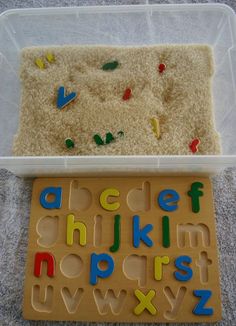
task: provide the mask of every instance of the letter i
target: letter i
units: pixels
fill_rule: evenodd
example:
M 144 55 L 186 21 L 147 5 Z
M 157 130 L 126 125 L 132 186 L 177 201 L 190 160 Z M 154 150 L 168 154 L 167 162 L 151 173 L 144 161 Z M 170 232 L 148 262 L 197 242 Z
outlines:
M 102 243 L 102 216 L 98 215 L 97 214 L 94 218 L 94 245 L 95 247 L 99 247 Z

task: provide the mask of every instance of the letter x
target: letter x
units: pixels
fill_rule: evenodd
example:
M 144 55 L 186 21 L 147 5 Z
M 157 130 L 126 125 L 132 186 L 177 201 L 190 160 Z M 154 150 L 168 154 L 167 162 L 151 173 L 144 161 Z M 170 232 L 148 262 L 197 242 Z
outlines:
M 151 301 L 155 295 L 155 291 L 153 290 L 149 290 L 149 291 L 146 295 L 141 292 L 140 290 L 136 289 L 134 293 L 140 302 L 136 307 L 135 306 L 134 312 L 136 315 L 140 315 L 146 308 L 150 313 L 150 314 L 155 315 L 157 312 L 156 308 L 154 306 Z

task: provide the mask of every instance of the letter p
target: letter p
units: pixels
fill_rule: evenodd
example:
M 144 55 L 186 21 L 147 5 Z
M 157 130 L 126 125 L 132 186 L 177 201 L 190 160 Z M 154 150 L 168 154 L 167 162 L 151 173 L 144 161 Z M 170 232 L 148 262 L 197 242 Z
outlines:
M 95 285 L 96 285 L 98 281 L 97 279 L 98 277 L 102 278 L 106 278 L 110 276 L 113 273 L 114 269 L 114 262 L 112 258 L 112 257 L 107 254 L 103 253 L 98 255 L 94 253 L 91 255 L 90 272 L 90 284 Z M 99 268 L 99 264 L 102 262 L 106 262 L 107 264 L 106 269 L 101 269 L 101 265 Z

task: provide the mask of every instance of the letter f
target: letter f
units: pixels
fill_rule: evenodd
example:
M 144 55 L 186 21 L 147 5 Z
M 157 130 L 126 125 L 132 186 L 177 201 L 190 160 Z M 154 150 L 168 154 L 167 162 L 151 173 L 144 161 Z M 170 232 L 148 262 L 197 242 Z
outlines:
M 188 191 L 188 195 L 191 197 L 192 201 L 192 210 L 194 213 L 198 213 L 200 210 L 200 204 L 199 197 L 203 196 L 203 192 L 198 188 L 203 188 L 203 184 L 200 182 L 195 182 L 191 184 L 191 189 L 192 190 Z

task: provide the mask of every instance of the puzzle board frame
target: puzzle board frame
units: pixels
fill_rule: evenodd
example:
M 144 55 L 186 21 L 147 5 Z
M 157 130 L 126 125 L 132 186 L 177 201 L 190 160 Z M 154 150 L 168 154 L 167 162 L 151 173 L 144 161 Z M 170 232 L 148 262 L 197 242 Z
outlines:
M 195 178 L 195 177 L 126 177 L 126 178 L 39 178 L 34 181 L 31 207 L 23 312 L 24 318 L 33 320 L 79 320 L 79 321 L 96 321 L 96 322 L 214 322 L 221 319 L 221 301 L 220 302 L 219 271 L 218 271 L 217 245 L 216 245 L 214 207 L 213 206 L 212 186 L 209 178 Z M 111 276 L 103 279 L 99 278 L 96 285 L 90 285 L 90 253 L 106 253 L 113 257 L 115 268 Z M 66 244 L 66 218 L 68 214 L 74 214 L 76 221 L 82 221 L 87 227 L 87 242 L 85 246 L 79 246 L 79 237 L 76 231 L 74 235 L 74 242 L 72 246 Z M 153 241 L 153 246 L 149 247 L 141 241 L 139 248 L 134 248 L 132 239 L 133 237 L 132 219 L 135 214 L 140 216 L 140 227 L 143 227 L 148 223 L 153 225 L 153 230 L 149 234 Z M 209 246 L 204 245 L 202 230 L 193 234 L 192 241 L 196 241 L 195 246 L 193 244 L 185 233 L 185 247 L 180 247 L 179 233 L 177 232 L 178 224 L 205 224 L 209 230 Z M 41 206 L 39 198 L 42 191 L 48 187 L 62 187 L 62 204 L 60 209 L 46 209 Z M 34 261 L 36 252 L 49 252 L 55 256 L 55 277 L 47 277 L 47 267 L 44 261 L 42 267 L 40 278 L 34 275 Z M 210 289 L 213 293 L 206 306 L 212 307 L 214 311 L 213 315 L 194 315 L 192 311 L 199 301 L 199 299 L 193 295 L 193 289 Z M 192 258 L 192 263 L 190 264 L 193 272 L 192 279 L 186 282 L 181 282 L 175 278 L 173 273 L 178 269 L 175 267 L 174 262 L 177 257 L 187 255 Z M 161 191 L 165 189 L 174 189 L 179 195 L 178 208 L 173 212 L 166 212 L 158 204 L 157 198 Z M 151 300 L 157 311 L 155 315 L 150 314 L 146 308 L 140 315 L 135 315 L 134 310 L 140 302 L 133 292 L 138 289 L 146 295 L 152 288 L 155 292 L 154 298 Z M 103 190 L 108 188 L 116 188 L 120 193 L 119 197 L 107 199 L 120 203 L 119 209 L 115 211 L 108 211 L 101 207 L 99 198 Z M 187 193 L 195 181 L 203 183 L 204 187 L 202 190 L 204 194 L 200 199 L 200 213 L 192 213 L 190 196 Z M 204 284 L 200 278 L 200 268 L 196 265 L 200 253 L 206 252 L 212 264 L 208 265 L 208 280 Z M 114 215 L 121 214 L 120 236 L 121 237 L 120 247 L 118 251 L 113 253 L 108 250 L 114 241 Z M 154 278 L 154 257 L 168 255 L 170 259 L 170 264 L 163 266 L 162 280 L 158 281 Z M 162 217 L 168 215 L 170 220 L 170 248 L 164 248 L 162 243 Z M 73 268 L 63 268 L 63 257 L 68 255 L 79 255 L 83 262 L 83 267 L 78 260 L 71 263 Z M 184 288 L 184 296 L 181 303 L 173 314 L 174 302 L 171 303 L 171 298 L 174 299 L 181 287 Z M 107 302 L 102 299 L 108 289 L 112 289 L 114 302 L 113 311 Z M 46 217 L 56 220 L 54 232 L 47 222 L 40 230 L 38 222 Z M 136 272 L 130 266 L 142 269 L 142 279 L 132 279 L 132 273 Z M 49 286 L 54 287 L 51 294 L 51 304 L 47 304 L 45 288 Z M 79 276 L 76 277 L 67 277 L 75 267 L 83 268 Z M 124 258 L 135 254 L 137 257 L 124 268 Z M 125 298 L 122 303 L 114 301 L 114 297 L 125 294 Z M 138 257 L 145 257 L 145 264 L 139 266 Z M 92 197 L 86 193 L 86 188 L 91 192 Z M 101 223 L 98 228 L 96 217 Z M 63 289 L 68 288 L 64 291 L 64 300 L 62 293 Z M 95 299 L 96 290 L 98 306 Z M 37 288 L 37 294 L 32 290 Z M 107 294 L 110 299 L 112 295 L 108 293 Z M 171 289 L 164 291 L 168 286 Z M 143 211 L 137 211 L 140 207 Z

